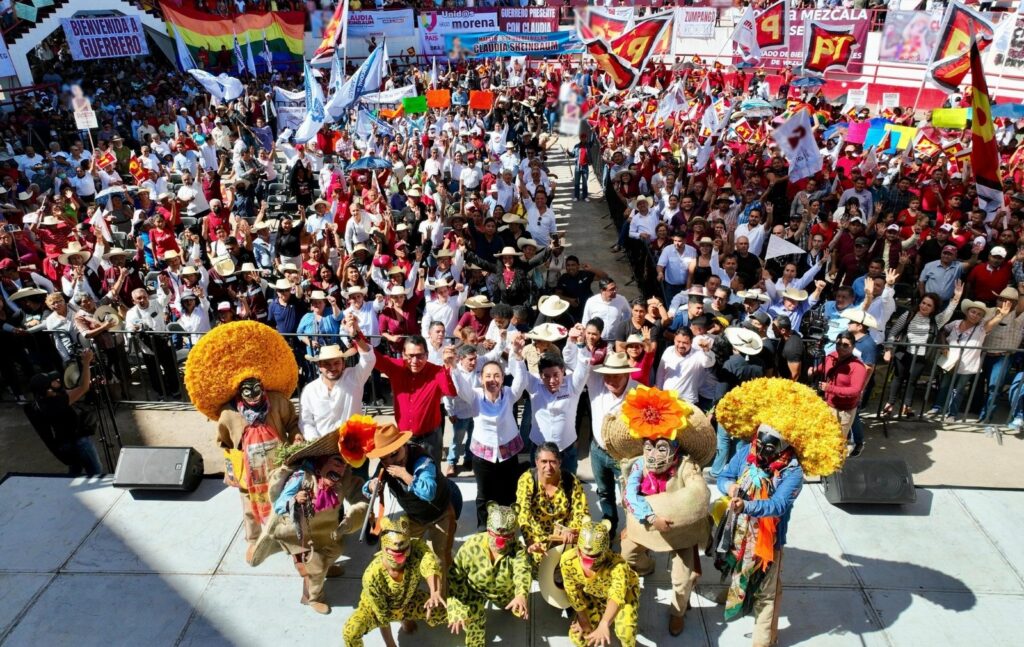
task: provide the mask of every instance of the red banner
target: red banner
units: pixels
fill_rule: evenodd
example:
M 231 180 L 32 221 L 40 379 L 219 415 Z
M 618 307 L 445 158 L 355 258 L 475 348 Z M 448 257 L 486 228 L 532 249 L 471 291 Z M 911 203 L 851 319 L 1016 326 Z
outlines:
M 997 209 L 1003 206 L 1003 195 L 1000 182 L 999 167 L 1000 160 L 995 135 L 990 99 L 982 65 L 979 43 L 976 38 L 970 45 L 969 56 L 969 66 L 972 78 L 971 166 L 974 172 L 980 206 L 992 217 Z
M 970 49 L 973 37 L 977 37 L 976 41 L 979 51 L 984 51 L 993 40 L 993 27 L 983 16 L 958 4 L 952 4 L 943 27 L 938 45 L 935 50 L 929 70 L 929 75 L 936 84 L 952 92 L 957 90 L 970 68 Z
M 621 91 L 627 90 L 632 87 L 638 79 L 638 74 L 627 62 L 612 52 L 607 42 L 596 38 L 586 43 L 586 47 L 589 54 L 594 57 L 598 68 L 609 75 L 616 90 Z
M 611 42 L 612 51 L 637 70 L 642 70 L 647 60 L 654 52 L 671 25 L 673 15 L 669 13 L 639 23 L 633 28 Z
M 802 61 L 805 49 L 805 23 L 812 21 L 829 28 L 853 26 L 852 35 L 859 46 L 854 49 L 846 71 L 853 74 L 860 74 L 863 70 L 863 62 L 870 23 L 869 14 L 866 9 L 809 9 L 795 10 L 789 9 L 786 22 L 789 35 L 788 44 L 777 47 L 762 48 L 759 67 L 777 69 L 792 65 L 799 65 Z M 734 63 L 742 63 L 742 56 L 734 55 L 733 59 Z

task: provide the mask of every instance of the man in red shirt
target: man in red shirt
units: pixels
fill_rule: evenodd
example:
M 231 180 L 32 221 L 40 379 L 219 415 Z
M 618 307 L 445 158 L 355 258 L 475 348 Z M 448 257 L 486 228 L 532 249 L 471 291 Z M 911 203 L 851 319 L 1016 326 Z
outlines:
M 376 368 L 390 379 L 393 394 L 396 424 L 401 431 L 411 431 L 415 440 L 422 445 L 436 463 L 440 464 L 444 421 L 440 408 L 442 396 L 457 397 L 457 392 L 451 376 L 451 371 L 455 364 L 456 354 L 453 346 L 446 346 L 442 352 L 443 367 L 428 363 L 427 341 L 417 334 L 406 337 L 403 349 L 403 357 L 399 359 L 388 357 L 375 348 Z
M 987 263 L 975 266 L 968 275 L 966 281 L 969 293 L 974 299 L 982 301 L 991 306 L 995 305 L 997 296 L 1009 283 L 1012 273 L 1012 266 L 1006 262 L 1007 250 L 999 245 L 990 250 Z

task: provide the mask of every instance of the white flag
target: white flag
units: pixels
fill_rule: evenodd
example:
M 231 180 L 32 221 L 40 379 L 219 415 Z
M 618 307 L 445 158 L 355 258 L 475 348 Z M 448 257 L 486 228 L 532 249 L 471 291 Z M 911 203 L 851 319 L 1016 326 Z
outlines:
M 263 56 L 267 65 L 269 75 L 273 75 L 274 70 L 273 65 L 273 57 L 270 49 L 265 30 L 262 31 L 263 40 L 263 47 L 264 51 Z
M 243 88 L 242 84 L 238 79 L 228 76 L 225 72 L 215 77 L 211 74 L 200 69 L 191 69 L 187 72 L 194 77 L 217 101 L 224 101 L 228 102 L 232 101 L 243 94 Z
M 806 250 L 776 235 L 772 234 L 769 239 L 765 259 L 767 260 L 781 256 L 787 256 L 797 254 L 802 255 L 806 253 Z
M 251 42 L 247 33 L 246 35 L 247 41 L 246 62 L 248 71 L 254 78 L 258 75 L 256 66 L 251 46 Z
M 348 79 L 337 92 L 332 95 L 326 107 L 332 118 L 337 119 L 363 95 L 379 90 L 386 76 L 384 44 L 376 48 L 359 67 L 353 76 Z
M 183 38 L 178 30 L 172 24 L 172 29 L 174 33 L 176 45 L 178 63 L 183 71 L 187 71 L 198 68 Z
M 761 50 L 757 41 L 755 16 L 752 5 L 748 5 L 746 9 L 740 18 L 733 35 L 733 41 L 740 48 L 744 61 L 749 62 L 753 62 L 759 60 L 761 56 Z
M 789 164 L 789 174 L 790 182 L 796 182 L 804 178 L 809 177 L 821 171 L 823 164 L 821 153 L 816 143 L 810 116 L 806 110 L 800 110 L 774 131 L 773 136 Z
M 432 68 L 430 76 L 430 84 L 433 89 L 437 87 L 439 79 L 438 74 L 437 59 L 436 55 L 433 59 Z
M 325 122 L 326 116 L 323 93 L 319 83 L 313 75 L 308 63 L 304 61 L 305 96 L 306 112 L 302 123 L 296 130 L 294 138 L 297 143 L 304 143 L 313 139 Z

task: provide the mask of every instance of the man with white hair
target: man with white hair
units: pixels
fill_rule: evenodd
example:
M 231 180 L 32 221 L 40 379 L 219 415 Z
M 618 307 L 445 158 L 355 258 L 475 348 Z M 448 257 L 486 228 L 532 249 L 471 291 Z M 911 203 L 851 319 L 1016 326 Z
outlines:
M 630 218 L 629 223 L 629 237 L 633 239 L 648 243 L 656 237 L 656 229 L 659 223 L 659 218 L 650 208 L 650 202 L 647 197 L 641 195 L 636 200 L 636 204 L 635 209 Z

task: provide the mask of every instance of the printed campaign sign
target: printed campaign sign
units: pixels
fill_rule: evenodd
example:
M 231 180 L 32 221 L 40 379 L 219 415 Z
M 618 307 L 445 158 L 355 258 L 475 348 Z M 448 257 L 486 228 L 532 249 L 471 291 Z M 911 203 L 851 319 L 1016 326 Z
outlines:
M 73 60 L 92 60 L 108 58 L 148 55 L 149 51 L 141 20 L 135 16 L 108 16 L 104 17 L 72 18 L 62 18 L 61 22 Z

